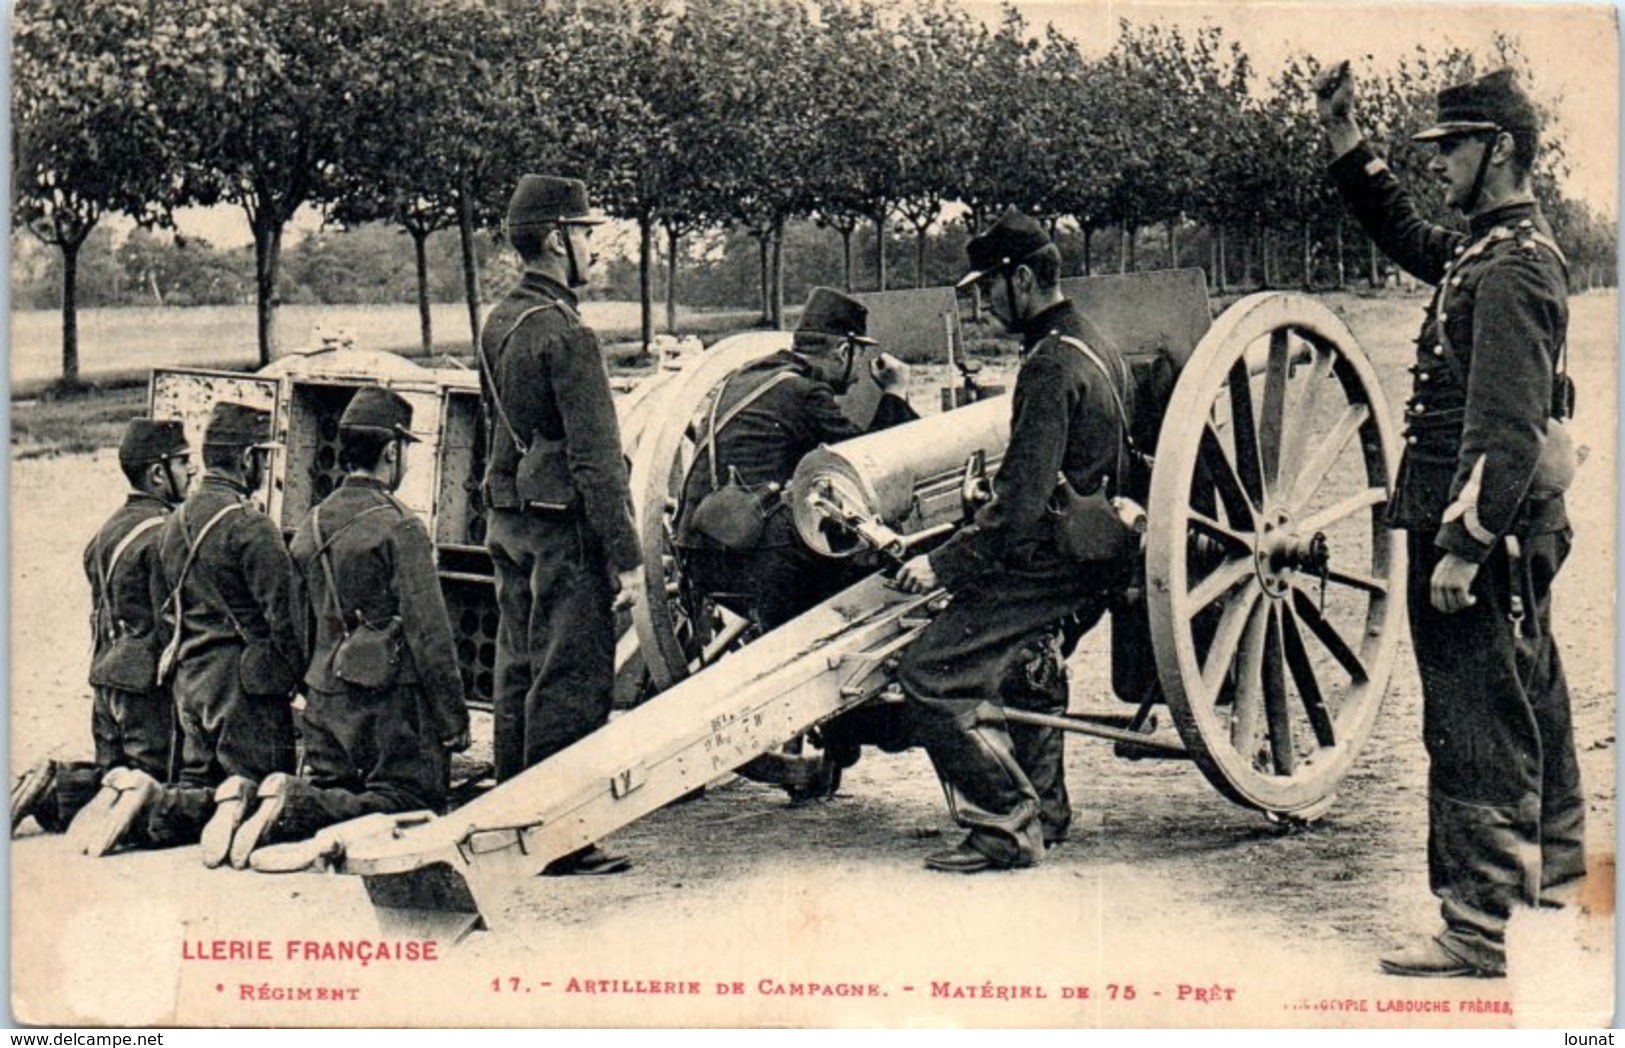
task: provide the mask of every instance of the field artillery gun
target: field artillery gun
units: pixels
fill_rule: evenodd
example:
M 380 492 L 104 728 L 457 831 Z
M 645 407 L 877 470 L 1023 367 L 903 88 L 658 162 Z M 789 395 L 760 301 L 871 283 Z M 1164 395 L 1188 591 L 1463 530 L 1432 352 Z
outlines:
M 1308 820 L 1324 813 L 1375 724 L 1396 651 L 1402 616 L 1403 548 L 1382 524 L 1398 455 L 1393 427 L 1374 368 L 1340 320 L 1309 298 L 1268 293 L 1241 300 L 1208 328 L 1205 291 L 1166 274 L 1072 282 L 1068 290 L 1147 374 L 1163 363 L 1178 376 L 1169 392 L 1154 392 L 1154 452 L 1142 570 L 1113 611 L 1113 692 L 1135 710 L 1126 719 L 1071 713 L 1042 722 L 1111 740 L 1123 756 L 1189 759 L 1225 797 L 1277 819 Z M 653 400 L 632 469 L 651 595 L 635 620 L 643 659 L 663 691 L 583 741 L 439 820 L 351 845 L 346 872 L 360 875 L 385 927 L 453 938 L 489 919 L 509 892 L 550 862 L 777 750 L 843 711 L 896 697 L 889 667 L 948 595 L 904 595 L 877 572 L 765 637 L 688 586 L 671 540 L 672 500 L 692 457 L 695 425 L 722 379 L 742 364 L 783 347 L 782 337 L 755 333 L 722 341 L 671 379 Z M 1007 402 L 996 399 L 823 450 L 806 460 L 788 492 L 808 544 L 836 558 L 866 547 L 922 549 L 951 529 L 964 512 L 961 493 L 978 469 L 994 470 L 1003 448 Z M 1158 706 L 1168 707 L 1173 731 L 1155 727 Z

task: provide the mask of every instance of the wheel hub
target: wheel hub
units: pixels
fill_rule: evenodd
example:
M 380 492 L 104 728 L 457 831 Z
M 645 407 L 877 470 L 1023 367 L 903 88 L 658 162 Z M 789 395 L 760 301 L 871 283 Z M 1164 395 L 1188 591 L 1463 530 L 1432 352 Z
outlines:
M 1282 599 L 1290 593 L 1292 578 L 1300 572 L 1322 579 L 1328 567 L 1330 555 L 1326 536 L 1319 531 L 1305 536 L 1284 509 L 1276 509 L 1265 515 L 1261 522 L 1254 545 L 1255 571 L 1265 593 L 1273 599 Z

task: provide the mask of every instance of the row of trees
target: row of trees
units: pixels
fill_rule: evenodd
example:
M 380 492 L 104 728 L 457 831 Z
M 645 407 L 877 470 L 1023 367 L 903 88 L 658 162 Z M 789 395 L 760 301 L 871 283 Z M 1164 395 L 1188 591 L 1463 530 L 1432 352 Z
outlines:
M 342 226 L 389 220 L 413 240 L 424 344 L 430 343 L 430 236 L 456 231 L 471 331 L 477 331 L 482 301 L 477 239 L 498 228 L 508 192 L 522 171 L 561 171 L 587 179 L 599 204 L 636 226 L 645 339 L 652 335 L 657 282 L 673 325 L 684 238 L 730 229 L 755 245 L 763 318 L 783 323 L 787 229 L 809 219 L 839 235 L 844 283 L 858 286 L 857 246 L 868 241 L 870 287 L 892 282 L 891 230 L 909 232 L 917 281 L 933 269 L 926 257 L 951 212 L 961 226 L 978 226 L 1009 204 L 1029 209 L 1080 240 L 1083 272 L 1095 268 L 1098 236 L 1115 232 L 1117 266 L 1126 269 L 1181 260 L 1183 239 L 1200 234 L 1212 280 L 1221 291 L 1239 269 L 1276 285 L 1286 281 L 1286 254 L 1307 281 L 1325 259 L 1366 258 L 1377 265 L 1328 189 L 1307 86 L 1317 67 L 1305 57 L 1263 76 L 1222 32 L 1123 23 L 1113 48 L 1096 59 L 1053 28 L 1038 33 L 1012 8 L 991 26 L 945 0 L 689 0 L 167 0 L 19 0 L 14 17 L 14 225 L 25 225 L 63 253 L 64 378 L 76 377 L 75 260 L 103 213 L 116 210 L 161 227 L 178 207 L 229 202 L 243 207 L 253 233 L 261 358 L 273 356 L 283 231 L 298 208 L 313 205 Z M 1431 116 L 1434 90 L 1489 65 L 1527 66 L 1512 40 L 1499 40 L 1492 55 L 1418 50 L 1364 90 L 1366 120 L 1397 166 L 1417 165 L 1409 134 Z M 1562 198 L 1563 143 L 1547 138 L 1540 191 L 1556 218 L 1613 246 L 1606 223 Z M 1139 257 L 1151 229 L 1165 257 Z

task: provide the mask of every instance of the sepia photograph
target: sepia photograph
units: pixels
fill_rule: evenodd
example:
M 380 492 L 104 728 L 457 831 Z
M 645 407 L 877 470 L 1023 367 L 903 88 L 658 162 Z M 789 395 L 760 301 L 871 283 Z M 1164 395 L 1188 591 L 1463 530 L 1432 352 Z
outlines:
M 1619 14 L 1611 4 L 773 0 L 11 0 L 9 1021 L 19 1027 L 1386 1028 L 1607 1028 L 1616 1013 L 1616 537 L 1619 161 Z

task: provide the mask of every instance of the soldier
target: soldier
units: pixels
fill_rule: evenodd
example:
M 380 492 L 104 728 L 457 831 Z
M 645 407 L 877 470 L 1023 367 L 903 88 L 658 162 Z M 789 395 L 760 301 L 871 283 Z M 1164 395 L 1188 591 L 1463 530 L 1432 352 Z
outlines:
M 1011 437 L 993 484 L 994 498 L 946 544 L 903 565 L 898 585 L 914 593 L 946 586 L 953 599 L 903 654 L 898 674 L 916 735 L 931 757 L 957 821 L 970 831 L 962 843 L 926 858 L 929 869 L 966 873 L 1032 865 L 1067 835 L 1071 814 L 1065 791 L 1062 736 L 1058 732 L 1009 729 L 1003 713 L 1012 691 L 1050 695 L 1065 709 L 1065 688 L 1011 689 L 1009 676 L 1035 645 L 1055 636 L 1058 621 L 1071 617 L 1073 642 L 1102 616 L 1109 598 L 1127 581 L 1128 556 L 1084 562 L 1063 555 L 1057 542 L 1056 517 L 1048 511 L 1060 475 L 1079 493 L 1111 492 L 1128 483 L 1125 450 L 1132 377 L 1118 350 L 1059 292 L 1060 253 L 1038 223 L 1013 208 L 967 246 L 972 271 L 960 286 L 976 285 L 994 315 L 1022 337 L 1023 355 L 1013 394 Z
M 119 449 L 119 464 L 132 489 L 124 503 L 101 528 L 84 550 L 84 568 L 91 588 L 93 648 L 89 680 L 94 692 L 91 723 L 95 761 L 60 762 L 48 759 L 27 772 L 12 793 L 12 828 L 31 814 L 46 832 L 61 832 L 94 797 L 93 809 L 105 811 L 123 794 L 111 787 L 98 796 L 102 778 L 116 769 L 134 769 L 163 782 L 169 778 L 175 720 L 172 699 L 157 680 L 158 620 L 162 597 L 154 580 L 157 531 L 169 511 L 183 500 L 194 470 L 182 423 L 138 418 L 128 424 Z M 88 817 L 81 826 L 92 826 L 100 816 Z M 86 844 L 75 837 L 76 850 L 83 851 Z
M 603 220 L 589 211 L 585 186 L 577 180 L 526 174 L 512 196 L 507 214 L 508 237 L 526 267 L 520 283 L 490 312 L 478 347 L 490 445 L 483 491 L 488 513 L 487 546 L 492 557 L 500 618 L 495 669 L 494 742 L 497 777 L 505 781 L 576 742 L 607 722 L 612 698 L 616 609 L 631 604 L 641 592 L 641 551 L 631 516 L 628 477 L 603 356 L 595 333 L 581 323 L 575 290 L 588 283 L 591 227 Z M 627 868 L 627 861 L 593 846 L 557 861 L 555 873 L 611 872 Z
M 829 561 L 806 550 L 798 540 L 788 505 L 777 497 L 804 455 L 814 449 L 918 418 L 899 391 L 906 389 L 908 365 L 882 354 L 870 372 L 883 391 L 871 424 L 865 428 L 848 418 L 835 398 L 852 386 L 856 358 L 862 347 L 876 344 L 867 335 L 867 309 L 858 301 L 827 288 L 814 288 L 795 330 L 791 347 L 748 365 L 727 378 L 686 480 L 675 528 L 675 544 L 683 550 L 684 565 L 702 589 L 735 600 L 762 632 L 768 632 L 856 581 L 854 574 L 833 569 Z M 731 484 L 751 491 L 757 499 L 740 503 L 748 520 L 723 522 L 759 532 L 743 545 L 727 544 L 706 533 L 699 507 L 710 494 Z
M 295 608 L 312 658 L 304 676 L 307 704 L 302 718 L 305 775 L 271 774 L 260 784 L 258 804 L 235 834 L 229 857 L 241 869 L 258 846 L 306 839 L 328 826 L 369 814 L 442 809 L 448 786 L 447 751 L 468 747 L 468 715 L 454 649 L 455 642 L 438 577 L 432 543 L 424 524 L 392 495 L 404 476 L 413 408 L 403 397 L 384 389 L 365 388 L 356 392 L 340 419 L 339 436 L 345 479 L 304 521 L 290 546 L 295 565 Z M 304 855 L 300 867 L 322 856 Z
M 1469 232 L 1462 234 L 1425 221 L 1394 174 L 1363 140 L 1353 118 L 1353 85 L 1345 62 L 1317 82 L 1317 109 L 1332 148 L 1331 175 L 1364 227 L 1389 257 L 1418 278 L 1438 286 L 1417 340 L 1414 389 L 1406 408 L 1406 446 L 1388 524 L 1408 532 L 1410 626 L 1424 690 L 1423 732 L 1429 756 L 1429 868 L 1431 889 L 1441 902 L 1444 930 L 1413 948 L 1381 959 L 1384 971 L 1411 976 L 1504 975 L 1505 926 L 1514 905 L 1550 904 L 1574 888 L 1585 873 L 1581 793 L 1566 683 L 1550 626 L 1550 587 L 1572 543 L 1559 481 L 1537 468 L 1544 455 L 1558 462 L 1552 476 L 1573 471 L 1562 459 L 1562 427 L 1547 420 L 1567 415 L 1568 381 L 1559 371 L 1567 320 L 1567 265 L 1531 193 L 1530 170 L 1538 146 L 1539 116 L 1507 69 L 1439 92 L 1437 123 L 1415 137 L 1439 146 L 1429 170 L 1444 183 L 1445 202 L 1467 216 Z
M 220 866 L 259 783 L 272 773 L 293 770 L 294 736 L 290 700 L 304 665 L 292 619 L 292 563 L 277 525 L 248 501 L 267 473 L 269 454 L 275 450 L 269 412 L 227 401 L 214 406 L 203 438 L 205 474 L 187 501 L 166 520 L 158 538 L 158 576 L 166 597 L 165 618 L 169 642 L 160 658 L 160 679 L 169 672 L 181 730 L 180 770 L 176 782 L 165 787 L 144 772 L 130 771 L 120 782 L 104 782 L 134 796 L 120 799 L 111 818 L 101 821 L 86 853 L 100 856 L 124 841 L 157 848 L 201 841 L 205 866 Z

